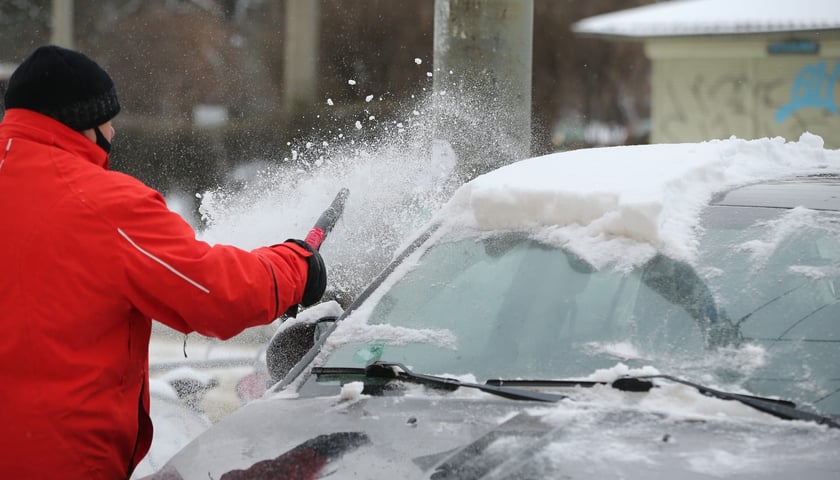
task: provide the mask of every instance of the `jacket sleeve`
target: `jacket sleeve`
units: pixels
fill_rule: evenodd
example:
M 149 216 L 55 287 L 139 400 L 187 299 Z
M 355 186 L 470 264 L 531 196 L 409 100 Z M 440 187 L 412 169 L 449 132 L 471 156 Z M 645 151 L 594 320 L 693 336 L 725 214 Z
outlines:
M 114 233 L 124 267 L 125 294 L 132 305 L 145 315 L 184 333 L 195 332 L 225 340 L 249 327 L 270 323 L 293 305 L 301 301 L 306 283 L 309 252 L 295 244 L 287 243 L 246 251 L 230 245 L 211 245 L 196 239 L 194 230 L 178 215 L 170 211 L 159 193 L 148 188 L 133 199 L 129 215 L 119 216 Z

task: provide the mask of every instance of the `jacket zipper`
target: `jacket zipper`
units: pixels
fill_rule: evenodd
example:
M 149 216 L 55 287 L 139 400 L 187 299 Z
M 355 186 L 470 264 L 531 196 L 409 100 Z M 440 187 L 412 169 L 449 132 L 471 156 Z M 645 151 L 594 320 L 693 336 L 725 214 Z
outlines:
M 145 382 L 143 382 L 140 393 L 138 403 L 138 430 L 137 435 L 135 440 L 135 444 L 131 455 L 128 466 L 128 472 L 126 478 L 126 480 L 130 479 L 137 464 L 135 464 L 137 452 L 139 446 L 141 431 L 140 433 L 141 417 L 143 410 L 143 397 L 145 389 Z

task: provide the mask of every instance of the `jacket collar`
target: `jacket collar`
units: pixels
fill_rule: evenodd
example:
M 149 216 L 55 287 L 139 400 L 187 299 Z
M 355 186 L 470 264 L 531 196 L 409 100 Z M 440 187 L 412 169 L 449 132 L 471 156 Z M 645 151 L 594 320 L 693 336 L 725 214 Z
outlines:
M 1 125 L 5 137 L 25 138 L 41 144 L 52 145 L 84 159 L 108 170 L 109 159 L 108 154 L 93 142 L 79 132 L 72 129 L 52 118 L 34 111 L 18 108 L 13 108 L 6 111 Z

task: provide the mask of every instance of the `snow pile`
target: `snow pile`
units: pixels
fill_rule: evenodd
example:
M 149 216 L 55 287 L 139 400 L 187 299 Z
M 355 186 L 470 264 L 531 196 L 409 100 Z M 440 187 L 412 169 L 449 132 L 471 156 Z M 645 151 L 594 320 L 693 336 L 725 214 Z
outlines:
M 362 398 L 362 392 L 364 388 L 364 382 L 354 381 L 356 382 L 349 382 L 343 385 L 342 386 L 339 397 L 340 401 L 345 402 L 354 402 Z
M 544 235 L 545 240 L 566 244 L 596 266 L 624 259 L 633 263 L 646 260 L 653 251 L 648 246 L 653 246 L 676 258 L 691 261 L 695 253 L 696 243 L 695 236 L 699 213 L 714 194 L 732 187 L 758 181 L 795 175 L 840 172 L 840 151 L 826 150 L 820 137 L 806 133 L 796 142 L 786 142 L 782 138 L 747 140 L 733 138 L 700 143 L 627 146 L 570 151 L 524 160 L 481 176 L 459 189 L 438 216 L 446 222 L 461 222 L 470 227 L 485 230 L 549 229 Z M 602 248 L 592 248 L 598 242 Z
M 320 303 L 301 311 L 296 317 L 288 319 L 281 323 L 275 332 L 274 336 L 282 332 L 295 325 L 300 324 L 317 323 L 320 319 L 328 317 L 338 317 L 342 315 L 344 311 L 336 301 L 331 300 Z
M 422 343 L 434 345 L 444 348 L 456 348 L 457 338 L 453 332 L 443 329 L 416 329 L 385 324 L 365 324 L 366 316 L 353 314 L 341 322 L 341 328 L 337 329 L 329 338 L 329 347 L 351 342 L 372 343 L 383 343 L 396 346 L 406 345 L 414 343 Z
M 654 379 L 654 388 L 647 392 L 635 393 L 623 391 L 609 386 L 613 382 L 621 377 L 654 376 L 661 373 L 651 365 L 638 368 L 631 368 L 621 362 L 610 368 L 597 370 L 590 375 L 579 380 L 601 382 L 605 384 L 588 388 L 580 388 L 567 393 L 573 398 L 541 412 L 548 423 L 561 425 L 573 418 L 581 415 L 579 408 L 597 415 L 599 411 L 609 411 L 630 406 L 638 410 L 668 417 L 674 420 L 706 420 L 727 418 L 775 423 L 778 419 L 739 402 L 714 398 L 703 394 L 693 387 L 661 379 Z

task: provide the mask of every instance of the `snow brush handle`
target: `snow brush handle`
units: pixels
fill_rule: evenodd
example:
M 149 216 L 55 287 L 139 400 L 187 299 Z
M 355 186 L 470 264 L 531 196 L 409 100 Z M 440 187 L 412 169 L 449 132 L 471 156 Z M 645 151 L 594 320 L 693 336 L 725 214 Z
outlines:
M 316 222 L 314 226 L 305 237 L 304 241 L 317 251 L 319 249 L 323 241 L 329 234 L 343 213 L 347 197 L 349 196 L 349 188 L 342 188 L 338 193 L 328 208 L 324 211 Z

